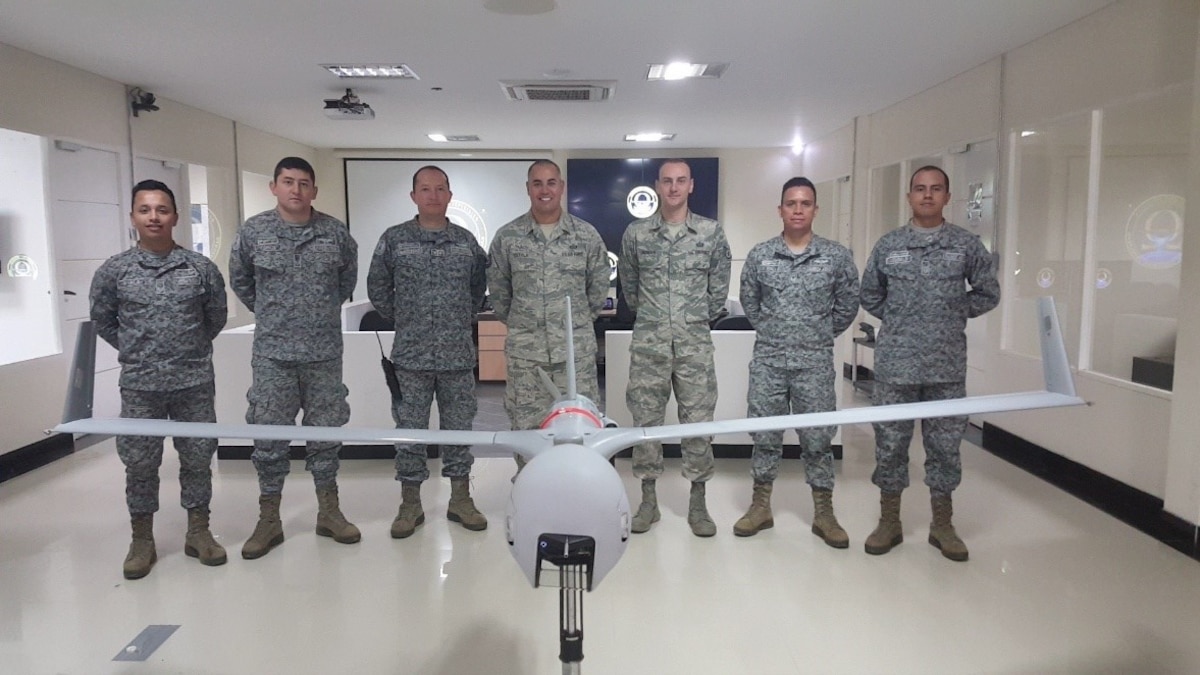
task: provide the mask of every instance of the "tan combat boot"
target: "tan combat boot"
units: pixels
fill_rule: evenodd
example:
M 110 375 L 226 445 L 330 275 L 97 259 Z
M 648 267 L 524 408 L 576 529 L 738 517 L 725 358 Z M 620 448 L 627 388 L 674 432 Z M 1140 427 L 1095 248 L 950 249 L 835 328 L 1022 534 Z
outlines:
M 447 511 L 447 519 L 453 522 L 458 522 L 466 529 L 473 531 L 479 531 L 487 529 L 487 519 L 482 513 L 478 511 L 470 495 L 468 478 L 452 478 L 451 483 L 452 491 Z
M 320 536 L 331 537 L 338 543 L 348 544 L 360 542 L 361 534 L 358 528 L 347 520 L 339 509 L 338 488 L 334 486 L 317 489 L 318 511 L 315 533 Z
M 931 493 L 931 502 L 933 517 L 928 542 L 941 551 L 943 556 L 951 560 L 960 562 L 968 560 L 969 552 L 965 544 L 957 535 L 952 522 L 953 509 L 951 495 Z
M 218 566 L 227 563 L 227 555 L 225 549 L 215 541 L 209 526 L 209 509 L 204 507 L 188 509 L 188 526 L 186 534 L 184 551 L 187 556 L 198 558 L 202 564 L 210 566 Z
M 406 538 L 414 533 L 416 528 L 426 522 L 421 502 L 420 493 L 421 483 L 414 483 L 402 482 L 402 503 L 399 508 L 397 515 L 392 524 L 390 530 L 391 537 L 397 539 Z
M 847 548 L 849 543 L 848 536 L 835 517 L 832 501 L 832 490 L 824 489 L 813 489 L 812 493 L 814 505 L 814 518 L 812 528 L 813 533 L 821 538 L 829 546 L 840 549 Z
M 656 483 L 654 479 L 642 479 L 642 500 L 631 522 L 631 532 L 636 533 L 648 532 L 652 524 L 659 521 L 661 516 L 658 506 L 656 492 Z
M 735 535 L 743 537 L 752 536 L 762 530 L 774 527 L 770 503 L 773 486 L 773 482 L 763 482 L 755 481 L 753 488 L 752 503 L 747 512 L 734 524 L 733 529 Z
M 692 482 L 690 493 L 688 517 L 688 523 L 694 535 L 700 537 L 710 537 L 715 535 L 716 527 L 707 510 L 706 503 L 706 484 L 702 482 Z
M 258 559 L 285 540 L 281 523 L 280 514 L 281 494 L 262 494 L 259 499 L 260 515 L 254 531 L 250 537 L 243 546 L 241 554 L 244 559 Z
M 153 514 L 131 515 L 132 538 L 129 550 L 123 566 L 123 574 L 126 579 L 138 579 L 146 576 L 151 570 L 157 559 L 155 546 L 153 538 Z
M 881 515 L 878 525 L 865 541 L 865 549 L 868 554 L 879 555 L 885 554 L 903 541 L 902 527 L 899 516 L 900 510 L 901 493 L 895 493 L 881 492 Z

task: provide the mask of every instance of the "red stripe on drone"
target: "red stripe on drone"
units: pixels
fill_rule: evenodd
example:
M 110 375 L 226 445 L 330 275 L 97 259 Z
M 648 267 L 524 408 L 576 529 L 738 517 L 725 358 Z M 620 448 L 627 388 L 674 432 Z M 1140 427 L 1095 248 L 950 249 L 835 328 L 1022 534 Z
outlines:
M 549 427 L 551 422 L 556 418 L 563 415 L 571 415 L 575 414 L 584 416 L 595 424 L 596 427 L 602 427 L 603 424 L 600 418 L 592 412 L 584 408 L 578 407 L 564 407 L 553 410 L 543 421 L 540 428 L 545 429 Z

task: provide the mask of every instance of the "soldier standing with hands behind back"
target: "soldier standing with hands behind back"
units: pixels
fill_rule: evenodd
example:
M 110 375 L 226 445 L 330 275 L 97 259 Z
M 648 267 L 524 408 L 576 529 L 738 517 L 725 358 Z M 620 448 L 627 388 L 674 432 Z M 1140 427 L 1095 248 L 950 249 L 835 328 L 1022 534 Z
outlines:
M 861 307 L 881 320 L 875 355 L 874 405 L 963 398 L 966 393 L 966 322 L 995 308 L 1001 297 L 993 260 L 978 236 L 944 220 L 943 210 L 950 200 L 948 175 L 936 166 L 923 166 L 912 174 L 907 198 L 913 214 L 909 223 L 882 236 L 872 251 L 862 278 Z M 928 541 L 952 561 L 967 561 L 969 550 L 953 528 L 951 494 L 961 481 L 960 443 L 968 420 L 963 416 L 923 419 L 922 432 L 925 450 L 925 482 L 930 489 L 933 518 Z M 901 492 L 909 485 L 908 451 L 914 428 L 913 420 L 875 423 L 876 465 L 872 480 L 881 490 L 881 517 L 878 525 L 864 543 L 867 553 L 885 554 L 904 540 L 899 516 Z
M 121 418 L 169 419 L 184 422 L 216 422 L 212 341 L 227 323 L 227 306 L 224 282 L 215 264 L 201 255 L 178 246 L 172 238 L 178 215 L 174 193 L 160 181 L 146 180 L 134 185 L 130 218 L 139 238 L 136 247 L 109 258 L 96 272 L 90 290 L 90 315 L 99 336 L 118 350 L 120 365 Z M 157 559 L 153 535 L 153 515 L 159 508 L 159 472 L 163 450 L 163 438 L 117 435 L 116 450 L 126 469 L 126 496 L 134 535 L 122 570 L 126 579 L 146 577 Z M 215 439 L 177 438 L 173 440 L 180 459 L 181 504 L 189 513 L 184 553 L 209 566 L 225 564 L 227 553 L 214 539 L 209 528 L 209 507 L 212 493 L 211 460 L 218 444 Z
M 749 370 L 748 416 L 757 417 L 833 411 L 836 406 L 836 375 L 833 356 L 834 339 L 848 328 L 859 310 L 859 277 L 850 250 L 811 231 L 818 208 L 815 187 L 809 179 L 797 176 L 784 183 L 779 210 L 783 228 L 782 235 L 756 245 L 748 255 L 741 275 L 740 301 L 757 334 Z M 834 461 L 831 443 L 837 427 L 798 429 L 807 481 L 812 490 L 815 511 L 812 531 L 831 547 L 847 548 L 848 536 L 836 519 L 833 507 Z M 756 433 L 752 459 L 753 495 L 751 508 L 733 525 L 736 536 L 751 536 L 774 525 L 769 502 L 782 453 L 782 431 Z
M 249 218 L 241 227 L 232 247 L 229 267 L 231 288 L 256 318 L 252 357 L 253 383 L 247 394 L 249 405 L 245 420 L 252 424 L 294 425 L 297 412 L 304 410 L 303 425 L 342 427 L 349 419 L 348 391 L 342 380 L 343 341 L 341 327 L 341 304 L 351 296 L 357 281 L 357 246 L 344 223 L 311 207 L 317 193 L 314 168 L 304 159 L 290 156 L 277 163 L 270 188 L 278 203 L 276 208 Z M 254 559 L 263 556 L 285 539 L 280 518 L 281 492 L 290 466 L 288 441 L 255 441 L 252 459 L 258 473 L 260 492 L 260 516 L 254 532 L 241 549 L 243 558 Z M 362 535 L 340 512 L 337 483 L 341 442 L 308 442 L 306 450 L 306 468 L 312 473 L 318 501 L 316 533 L 342 543 L 357 543 Z

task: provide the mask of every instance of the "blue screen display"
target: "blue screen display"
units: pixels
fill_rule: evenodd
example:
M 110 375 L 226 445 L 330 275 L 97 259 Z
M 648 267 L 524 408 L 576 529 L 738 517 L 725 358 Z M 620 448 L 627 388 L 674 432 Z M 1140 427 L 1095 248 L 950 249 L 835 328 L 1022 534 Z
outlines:
M 621 239 L 628 224 L 639 218 L 630 212 L 628 205 L 631 191 L 640 186 L 653 190 L 663 158 L 651 159 L 569 159 L 567 165 L 567 198 L 569 212 L 595 226 L 610 251 L 619 253 Z M 718 157 L 686 158 L 695 183 L 689 202 L 690 211 L 716 220 L 718 211 Z

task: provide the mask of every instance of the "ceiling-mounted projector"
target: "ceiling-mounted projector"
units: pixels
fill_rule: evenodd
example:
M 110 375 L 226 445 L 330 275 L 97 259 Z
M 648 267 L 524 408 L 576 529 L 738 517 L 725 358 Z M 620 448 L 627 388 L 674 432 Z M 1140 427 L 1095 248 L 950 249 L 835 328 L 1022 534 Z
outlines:
M 327 117 L 337 120 L 369 120 L 374 119 L 375 113 L 367 103 L 361 101 L 351 88 L 347 88 L 345 96 L 335 99 L 325 99 L 324 113 Z

